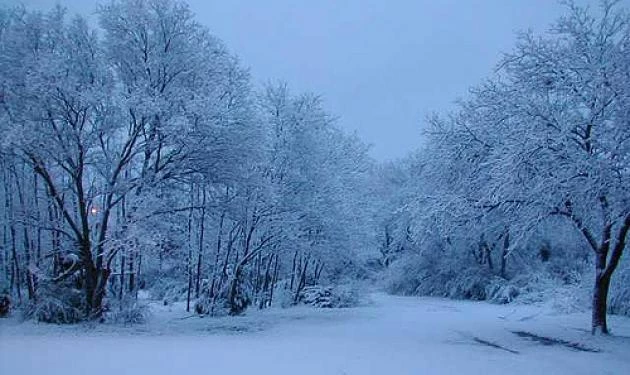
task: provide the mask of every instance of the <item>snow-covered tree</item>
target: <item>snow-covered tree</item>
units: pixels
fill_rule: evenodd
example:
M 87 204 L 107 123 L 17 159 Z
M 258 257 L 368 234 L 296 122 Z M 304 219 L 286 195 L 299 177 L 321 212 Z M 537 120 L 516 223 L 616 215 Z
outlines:
M 503 250 L 503 261 L 512 249 L 523 243 L 536 228 L 547 225 L 556 217 L 566 218 L 577 230 L 594 253 L 596 277 L 592 301 L 592 332 L 607 333 L 606 306 L 610 281 L 624 250 L 630 223 L 627 162 L 630 119 L 628 109 L 630 66 L 630 31 L 628 14 L 614 2 L 604 2 L 597 17 L 585 9 L 569 4 L 567 16 L 561 18 L 546 37 L 538 38 L 529 33 L 520 36 L 516 48 L 502 59 L 496 77 L 473 90 L 470 99 L 461 104 L 461 110 L 450 118 L 434 120 L 430 138 L 438 172 L 432 180 L 447 187 L 441 191 L 439 210 L 447 225 L 463 218 L 469 226 L 478 217 L 482 218 L 477 228 L 493 232 L 495 237 L 504 230 L 503 240 L 508 233 L 512 239 Z M 447 165 L 449 173 L 440 172 Z

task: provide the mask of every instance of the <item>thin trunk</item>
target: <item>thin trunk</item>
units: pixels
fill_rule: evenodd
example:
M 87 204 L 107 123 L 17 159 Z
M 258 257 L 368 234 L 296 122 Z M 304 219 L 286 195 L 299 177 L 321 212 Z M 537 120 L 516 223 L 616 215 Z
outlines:
M 38 193 L 39 189 L 38 184 L 39 178 L 37 174 L 33 172 L 33 195 L 35 210 L 35 219 L 38 224 L 41 224 L 41 215 L 39 203 L 39 195 Z M 41 259 L 41 251 L 42 233 L 42 229 L 40 225 L 38 225 L 37 233 L 36 238 L 36 265 L 38 266 Z
M 297 287 L 294 297 L 294 303 L 297 303 L 301 292 L 306 285 L 306 275 L 308 270 L 308 266 L 310 259 L 310 255 L 309 255 L 305 258 L 304 262 L 303 267 L 301 270 Z
M 129 280 L 128 289 L 129 293 L 134 293 L 136 290 L 136 272 L 134 268 L 135 268 L 135 251 L 133 248 L 129 250 Z
M 119 299 L 122 301 L 124 295 L 125 277 L 125 264 L 126 258 L 124 250 L 121 253 L 120 275 Z
M 488 243 L 485 243 L 484 248 L 485 254 L 485 258 L 487 262 L 489 270 L 492 272 L 494 271 L 494 263 L 492 257 L 492 250 L 495 246 L 492 247 L 492 249 Z
M 33 196 L 35 212 L 35 219 L 38 225 L 36 233 L 35 252 L 36 250 L 35 259 L 35 267 L 39 270 L 41 258 L 42 249 L 41 245 L 42 241 L 41 214 L 40 210 L 38 192 L 39 191 L 38 184 L 38 176 L 33 170 Z M 37 275 L 32 275 L 33 286 L 35 297 L 37 294 L 38 282 Z
M 22 304 L 21 283 L 21 274 L 18 256 L 17 254 L 16 237 L 15 229 L 12 223 L 10 226 L 11 247 L 12 251 L 12 255 L 14 263 L 14 270 L 13 274 L 14 276 L 12 284 L 16 287 L 18 297 L 18 301 Z
M 258 309 L 263 310 L 267 301 L 266 298 L 267 289 L 269 286 L 269 272 L 271 267 L 271 263 L 273 260 L 273 255 L 272 253 L 267 262 L 267 267 L 265 267 L 265 275 L 263 276 L 262 285 L 260 286 L 260 290 L 258 302 Z M 263 263 L 261 258 L 258 263 L 258 270 L 256 273 L 256 278 L 260 277 L 260 263 Z M 258 256 L 260 259 L 261 253 L 259 253 Z
M 317 273 L 316 272 L 315 281 L 318 282 L 321 276 L 321 274 L 324 268 L 325 264 L 326 263 L 322 262 Z
M 50 224 L 53 229 L 51 233 L 51 247 L 53 254 L 53 276 L 57 277 L 60 271 L 59 269 L 60 243 L 61 238 L 60 237 L 58 221 L 58 217 L 56 214 L 56 209 L 53 203 L 51 202 L 48 207 L 48 216 Z
M 138 295 L 138 290 L 144 288 L 144 284 L 141 277 L 142 277 L 141 273 L 142 267 L 142 254 L 138 254 L 137 259 L 138 259 L 138 263 L 136 269 L 136 278 L 138 283 L 138 287 L 135 290 L 134 296 L 137 301 Z
M 269 293 L 269 306 L 271 306 L 273 302 L 273 298 L 274 292 L 278 279 L 278 260 L 279 256 L 277 255 L 276 254 L 274 268 L 273 277 Z
M 13 269 L 10 288 L 16 287 L 16 290 L 19 302 L 22 303 L 21 286 L 21 274 L 18 254 L 17 253 L 17 247 L 16 232 L 13 215 L 13 206 L 12 191 L 8 186 L 10 182 L 8 176 L 5 175 L 5 189 L 6 193 L 5 198 L 5 208 L 7 215 L 9 229 L 10 245 L 13 262 Z
M 296 271 L 296 265 L 298 253 L 299 252 L 295 251 L 292 264 L 292 268 L 291 277 L 290 281 L 289 290 L 293 290 L 294 283 Z
M 3 223 L 2 227 L 3 231 L 2 240 L 3 238 L 2 247 L 2 266 L 4 282 L 9 282 L 10 280 L 11 267 L 10 263 L 9 244 L 8 226 L 9 222 L 9 213 L 7 207 L 5 207 L 3 217 Z M 6 180 L 3 172 L 3 181 L 5 181 L 2 187 L 5 199 L 8 195 L 8 190 L 6 185 Z M 0 165 L 2 166 L 2 170 L 4 173 L 5 167 L 4 162 L 0 160 Z
M 8 240 L 7 220 L 5 216 L 5 222 L 2 227 L 3 229 L 3 233 L 2 254 L 1 252 L 2 258 L 2 262 L 3 278 L 3 282 L 9 282 L 10 266 L 9 256 L 8 247 L 9 249 Z
M 190 312 L 191 293 L 193 280 L 192 273 L 192 229 L 193 209 L 192 207 L 194 203 L 193 200 L 194 199 L 193 194 L 194 189 L 191 183 L 190 198 L 191 207 L 189 211 L 187 227 L 188 237 L 188 244 L 187 267 L 188 281 L 186 311 Z
M 219 279 L 219 283 L 218 290 L 220 290 L 223 285 L 224 281 L 229 277 L 228 272 L 229 259 L 233 248 L 233 244 L 234 240 L 233 231 L 230 231 L 228 238 L 228 242 L 226 250 L 226 254 L 224 260 L 221 273 L 221 277 Z
M 206 211 L 205 207 L 206 203 L 206 191 L 204 186 L 202 194 L 202 202 L 200 222 L 198 252 L 197 256 L 196 279 L 195 292 L 196 298 L 199 298 L 202 260 L 204 247 L 205 220 Z
M 23 249 L 24 253 L 26 266 L 25 273 L 28 295 L 28 299 L 30 300 L 34 299 L 35 295 L 33 279 L 30 271 L 32 259 L 31 258 L 31 241 L 27 225 L 23 223 L 21 224 L 22 230 Z M 15 170 L 13 170 L 19 202 L 22 212 L 25 213 L 28 211 L 24 195 L 24 191 L 20 182 L 20 179 Z
M 504 236 L 503 246 L 501 258 L 500 271 L 500 276 L 503 278 L 507 277 L 506 276 L 506 269 L 507 259 L 510 243 L 510 236 L 509 231 L 506 231 L 505 235 Z
M 215 258 L 212 274 L 212 278 L 211 283 L 209 290 L 209 298 L 213 298 L 215 294 L 214 288 L 215 290 L 216 278 L 218 269 L 220 253 L 222 244 L 222 237 L 223 227 L 225 215 L 225 211 L 223 211 L 220 219 L 219 226 L 217 234 L 217 242 Z
M 256 272 L 254 280 L 254 293 L 257 297 L 259 295 L 260 287 L 260 277 L 262 258 L 262 253 L 261 251 L 256 258 L 256 264 L 255 266 Z
M 274 254 L 271 254 L 268 261 L 267 266 L 265 271 L 264 280 L 262 291 L 262 295 L 260 309 L 264 308 L 268 306 L 268 292 L 269 286 L 272 280 L 271 279 L 272 275 L 271 272 L 272 272 L 271 268 L 274 258 Z

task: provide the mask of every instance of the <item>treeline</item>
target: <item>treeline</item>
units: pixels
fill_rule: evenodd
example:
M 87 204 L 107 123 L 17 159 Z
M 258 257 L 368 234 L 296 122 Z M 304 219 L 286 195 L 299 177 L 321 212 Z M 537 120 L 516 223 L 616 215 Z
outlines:
M 32 317 L 45 321 L 68 322 L 102 317 L 105 312 L 128 306 L 141 288 L 167 300 L 187 299 L 187 308 L 204 314 L 239 313 L 252 304 L 262 309 L 272 304 L 275 289 L 296 303 L 305 286 L 342 280 L 363 272 L 357 254 L 370 244 L 369 183 L 374 168 L 363 143 L 338 129 L 316 95 L 290 93 L 285 83 L 270 84 L 261 90 L 253 89 L 248 72 L 218 39 L 196 21 L 187 4 L 173 0 L 116 0 L 98 7 L 98 29 L 79 16 L 69 17 L 61 6 L 44 13 L 20 8 L 0 9 L 0 156 L 2 212 L 0 216 L 0 289 Z

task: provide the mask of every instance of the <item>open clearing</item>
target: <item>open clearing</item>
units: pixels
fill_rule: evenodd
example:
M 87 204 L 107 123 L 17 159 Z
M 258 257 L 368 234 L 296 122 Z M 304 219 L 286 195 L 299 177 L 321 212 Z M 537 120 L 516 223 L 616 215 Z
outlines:
M 243 317 L 209 318 L 191 317 L 181 310 L 181 305 L 166 307 L 155 305 L 153 316 L 147 324 L 130 327 L 107 325 L 63 327 L 30 323 L 20 323 L 14 318 L 0 321 L 0 374 L 23 374 L 78 375 L 127 374 L 282 374 L 486 374 L 630 374 L 630 319 L 612 316 L 609 323 L 616 335 L 611 337 L 593 337 L 587 332 L 589 313 L 558 314 L 541 307 L 510 305 L 500 306 L 483 303 L 427 298 L 397 297 L 374 294 L 369 306 L 339 310 L 317 310 L 308 308 L 276 309 L 250 312 Z

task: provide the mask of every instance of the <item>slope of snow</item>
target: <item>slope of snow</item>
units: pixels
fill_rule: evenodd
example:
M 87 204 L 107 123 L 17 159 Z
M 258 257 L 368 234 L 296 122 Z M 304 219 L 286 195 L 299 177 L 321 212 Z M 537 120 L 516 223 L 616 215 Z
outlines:
M 540 308 L 528 306 L 504 306 L 429 298 L 396 297 L 374 294 L 372 306 L 340 310 L 316 310 L 305 308 L 252 312 L 243 317 L 205 318 L 192 317 L 181 311 L 181 306 L 157 307 L 150 322 L 142 326 L 122 327 L 109 325 L 62 327 L 29 323 L 18 323 L 11 319 L 0 322 L 0 374 L 91 374 L 195 374 L 199 373 L 262 374 L 607 374 L 630 374 L 630 319 L 611 316 L 610 323 L 616 335 L 612 337 L 592 337 L 587 331 L 589 314 L 556 315 Z M 579 343 L 586 347 L 602 350 L 598 353 L 581 352 L 559 345 L 547 346 L 519 337 L 512 332 L 518 330 Z M 482 344 L 493 343 L 505 349 Z

